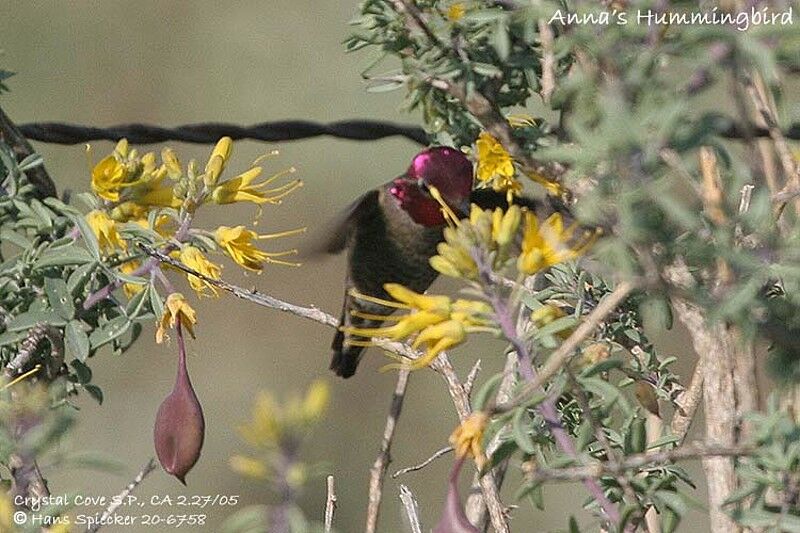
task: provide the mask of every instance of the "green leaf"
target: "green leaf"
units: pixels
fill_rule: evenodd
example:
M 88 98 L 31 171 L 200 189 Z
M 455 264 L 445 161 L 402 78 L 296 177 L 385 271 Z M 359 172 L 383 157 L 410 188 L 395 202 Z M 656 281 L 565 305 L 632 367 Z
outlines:
M 512 433 L 515 441 L 522 450 L 528 454 L 535 454 L 537 449 L 529 433 L 530 427 L 530 420 L 526 408 L 519 408 L 515 413 L 512 422 Z
M 50 307 L 55 311 L 63 318 L 68 320 L 74 317 L 75 309 L 72 296 L 69 291 L 66 283 L 63 279 L 47 277 L 44 281 L 44 287 Z
M 655 492 L 654 497 L 660 500 L 668 507 L 681 516 L 685 515 L 688 511 L 688 508 L 682 496 L 676 492 L 664 490 L 659 490 Z
M 67 355 L 82 362 L 86 360 L 90 352 L 90 345 L 89 338 L 84 330 L 82 322 L 78 320 L 72 320 L 65 326 L 65 347 Z
M 82 386 L 90 396 L 96 400 L 98 404 L 102 405 L 104 398 L 102 390 L 98 386 L 91 384 L 86 384 Z
M 150 285 L 147 290 L 151 307 L 151 309 L 158 320 L 163 314 L 163 302 L 157 290 L 154 285 Z
M 83 216 L 74 215 L 70 217 L 78 228 L 89 251 L 96 260 L 101 260 L 101 253 L 98 241 L 96 235 Z
M 7 331 L 17 331 L 28 330 L 40 323 L 48 324 L 54 326 L 63 326 L 67 324 L 66 320 L 56 313 L 52 311 L 30 311 L 21 314 L 11 320 L 7 325 Z
M 666 297 L 658 295 L 659 296 L 651 296 L 643 300 L 640 305 L 640 312 L 643 318 L 643 322 L 656 330 L 671 330 L 673 325 L 673 316 L 671 307 L 669 301 Z
M 0 334 L 0 347 L 15 344 L 23 340 L 27 335 L 27 331 L 20 331 L 14 332 L 8 331 Z
M 67 281 L 67 286 L 68 290 L 73 297 L 78 297 L 84 286 L 88 282 L 98 265 L 98 263 L 92 261 L 76 268 L 69 277 Z
M 475 395 L 472 403 L 473 405 L 473 409 L 477 411 L 482 409 L 487 405 L 489 398 L 493 396 L 499 387 L 504 375 L 503 373 L 498 373 L 487 380 L 481 387 Z
M 96 349 L 105 344 L 110 342 L 125 333 L 131 325 L 131 321 L 126 316 L 120 316 L 112 319 L 105 324 L 97 328 L 91 333 L 89 338 L 92 349 Z
M 74 265 L 82 265 L 85 263 L 95 262 L 93 256 L 83 248 L 72 247 L 60 248 L 56 250 L 49 250 L 40 256 L 34 266 L 37 269 L 43 269 L 47 267 Z
M 92 376 L 92 371 L 87 365 L 80 361 L 74 358 L 70 363 L 75 372 L 75 376 L 79 384 L 83 385 L 91 382 Z

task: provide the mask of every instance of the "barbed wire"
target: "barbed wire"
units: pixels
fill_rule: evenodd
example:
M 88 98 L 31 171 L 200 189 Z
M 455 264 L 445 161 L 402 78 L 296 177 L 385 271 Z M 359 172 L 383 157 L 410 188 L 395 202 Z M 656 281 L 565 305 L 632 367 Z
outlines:
M 199 144 L 214 144 L 221 136 L 228 136 L 235 140 L 247 139 L 271 142 L 284 142 L 322 136 L 361 141 L 376 140 L 394 136 L 402 137 L 423 145 L 429 144 L 429 137 L 421 127 L 374 120 L 349 120 L 332 122 L 327 124 L 301 120 L 287 120 L 260 123 L 248 126 L 215 122 L 181 125 L 170 128 L 146 124 L 125 124 L 101 128 L 82 125 L 54 122 L 29 123 L 18 126 L 23 135 L 31 140 L 56 144 L 75 144 L 99 140 L 117 141 L 124 137 L 134 144 L 151 144 L 169 141 L 176 141 Z M 752 127 L 738 123 L 726 117 L 713 117 L 710 128 L 718 136 L 729 139 L 741 139 L 769 137 L 770 133 L 767 129 Z M 800 140 L 800 122 L 789 126 L 783 133 L 786 139 Z
M 248 126 L 217 122 L 190 124 L 169 128 L 145 124 L 126 124 L 101 128 L 82 125 L 53 122 L 18 124 L 19 129 L 27 139 L 41 142 L 59 144 L 75 144 L 99 140 L 117 141 L 123 137 L 133 144 L 150 144 L 173 141 L 201 144 L 214 144 L 223 136 L 228 136 L 235 140 L 248 139 L 270 142 L 281 142 L 304 139 L 325 135 L 338 138 L 363 141 L 380 139 L 393 136 L 403 137 L 419 144 L 429 144 L 428 136 L 422 128 L 383 121 L 369 120 L 346 120 L 326 124 L 301 120 L 286 120 L 260 123 Z

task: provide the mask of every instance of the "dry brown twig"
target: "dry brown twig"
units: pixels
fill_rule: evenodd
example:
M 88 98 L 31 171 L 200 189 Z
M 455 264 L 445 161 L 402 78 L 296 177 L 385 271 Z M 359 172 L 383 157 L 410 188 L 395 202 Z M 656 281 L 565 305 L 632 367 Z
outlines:
M 389 413 L 387 417 L 379 453 L 370 471 L 369 495 L 368 499 L 367 518 L 365 532 L 370 533 L 377 531 L 377 527 L 384 482 L 390 459 L 391 447 L 404 400 L 410 372 L 409 370 L 400 370 L 391 403 Z
M 335 480 L 333 475 L 328 475 L 326 479 L 326 502 L 324 518 L 324 533 L 330 533 L 332 530 L 333 521 L 337 505 L 337 496 L 335 490 Z
M 86 529 L 86 533 L 94 533 L 100 529 L 116 511 L 119 507 L 126 503 L 128 497 L 148 475 L 156 469 L 156 462 L 152 457 L 144 466 L 130 483 L 118 495 L 111 499 L 111 504 L 105 510 L 97 522 Z
M 419 464 L 401 469 L 392 474 L 391 478 L 395 479 L 400 476 L 410 472 L 419 471 L 427 466 L 437 459 L 453 451 L 455 449 L 451 446 L 447 446 L 438 450 L 425 460 Z

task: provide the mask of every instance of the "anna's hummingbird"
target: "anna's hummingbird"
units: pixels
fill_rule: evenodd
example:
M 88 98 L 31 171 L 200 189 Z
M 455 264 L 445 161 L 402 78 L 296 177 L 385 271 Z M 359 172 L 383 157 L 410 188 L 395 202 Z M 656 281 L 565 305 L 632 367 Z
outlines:
M 345 211 L 340 222 L 334 226 L 332 238 L 326 243 L 325 251 L 332 254 L 348 249 L 348 265 L 345 294 L 339 327 L 332 344 L 333 354 L 330 369 L 343 378 L 353 376 L 365 347 L 348 344 L 349 335 L 340 328 L 352 326 L 362 328 L 377 327 L 381 322 L 360 317 L 355 311 L 368 315 L 390 315 L 393 309 L 353 297 L 349 291 L 354 288 L 359 293 L 385 299 L 390 298 L 382 286 L 386 283 L 399 283 L 417 292 L 424 292 L 439 274 L 429 265 L 429 259 L 436 254 L 437 244 L 443 240 L 443 230 L 446 224 L 438 202 L 430 195 L 429 186 L 435 187 L 452 210 L 461 216 L 467 216 L 471 202 L 485 209 L 507 206 L 505 194 L 489 189 L 473 190 L 473 165 L 459 150 L 448 147 L 433 147 L 417 154 L 404 174 L 360 197 Z M 532 200 L 523 199 L 520 203 L 530 208 L 536 208 Z

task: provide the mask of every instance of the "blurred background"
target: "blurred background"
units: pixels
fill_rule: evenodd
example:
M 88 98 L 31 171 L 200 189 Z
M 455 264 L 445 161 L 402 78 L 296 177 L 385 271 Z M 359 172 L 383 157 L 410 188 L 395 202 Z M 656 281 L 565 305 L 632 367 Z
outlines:
M 222 120 L 242 124 L 285 119 L 332 120 L 365 118 L 412 122 L 418 117 L 400 112 L 401 92 L 366 94 L 359 74 L 370 60 L 365 54 L 346 55 L 341 44 L 350 30 L 346 22 L 355 14 L 357 1 L 273 0 L 269 2 L 63 1 L 13 2 L 2 0 L 0 4 L 0 45 L 3 67 L 18 72 L 9 82 L 12 92 L 2 96 L 2 106 L 15 122 L 62 121 L 101 126 L 135 121 L 163 125 Z M 207 432 L 203 455 L 184 486 L 158 469 L 138 490 L 139 496 L 241 494 L 237 508 L 272 501 L 263 484 L 241 478 L 227 466 L 230 455 L 247 450 L 234 431 L 237 423 L 247 420 L 255 393 L 266 388 L 280 397 L 304 389 L 317 377 L 327 378 L 333 390 L 330 408 L 305 450 L 308 461 L 325 463 L 324 472 L 335 474 L 339 500 L 335 526 L 342 532 L 362 530 L 366 511 L 368 472 L 376 456 L 396 374 L 377 372 L 389 360 L 377 349 L 370 350 L 354 379 L 336 380 L 327 370 L 332 329 L 224 296 L 217 299 L 191 300 L 198 310 L 197 340 L 189 343 L 190 372 L 206 414 Z M 117 494 L 153 454 L 152 423 L 159 404 L 172 387 L 176 362 L 175 346 L 155 346 L 151 327 L 125 356 L 100 355 L 92 362 L 94 381 L 106 392 L 103 406 L 82 397 L 79 426 L 63 446 L 65 451 L 94 450 L 128 465 L 122 474 L 45 468 L 53 493 Z M 269 149 L 280 148 L 280 156 L 266 163 L 266 172 L 294 165 L 306 185 L 280 206 L 266 206 L 258 230 L 265 232 L 308 226 L 312 235 L 359 194 L 401 173 L 418 147 L 405 139 L 359 142 L 320 138 L 274 146 L 251 142 L 236 142 L 230 171 L 236 172 Z M 413 374 L 393 450 L 390 471 L 418 463 L 444 445 L 457 420 L 442 380 L 430 370 Z M 222 273 L 226 279 L 302 305 L 312 304 L 336 315 L 340 310 L 344 272 L 343 256 L 293 267 L 269 266 L 262 275 L 246 277 L 230 262 Z M 434 526 L 443 503 L 451 458 L 446 456 L 419 472 L 387 480 L 380 531 L 401 531 L 398 486 L 406 483 L 419 499 L 424 529 Z M 569 513 L 575 513 L 587 496 L 579 486 L 562 485 L 546 488 L 544 513 L 512 498 L 519 481 L 513 474 L 502 491 L 507 504 L 520 503 L 511 526 L 517 531 L 565 530 Z M 59 188 L 83 191 L 89 188 L 89 167 L 83 148 L 36 144 Z M 501 368 L 500 344 L 482 340 L 453 351 L 453 361 L 462 378 L 478 356 L 483 358 L 481 381 Z M 247 223 L 256 214 L 252 205 L 201 210 L 201 227 Z M 310 481 L 300 503 L 309 519 L 322 520 L 325 501 L 325 476 Z M 679 373 L 688 376 L 695 356 L 673 350 L 684 343 L 667 343 L 655 332 L 663 353 L 680 357 Z M 212 147 L 172 144 L 184 162 L 192 157 L 205 161 Z M 211 508 L 205 531 L 215 531 L 233 509 Z M 687 530 L 706 530 L 701 508 L 681 526 Z M 111 150 L 112 143 L 93 143 L 96 160 Z M 274 243 L 302 248 L 310 237 Z M 447 292 L 456 288 L 439 280 L 433 290 Z M 139 531 L 135 527 L 105 527 L 103 531 Z M 699 503 L 706 499 L 701 487 L 696 494 Z

